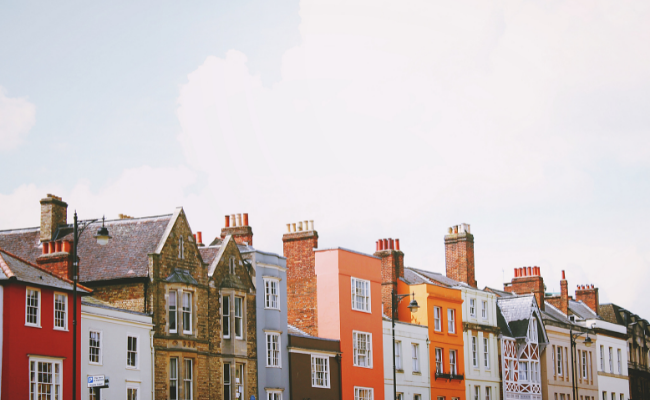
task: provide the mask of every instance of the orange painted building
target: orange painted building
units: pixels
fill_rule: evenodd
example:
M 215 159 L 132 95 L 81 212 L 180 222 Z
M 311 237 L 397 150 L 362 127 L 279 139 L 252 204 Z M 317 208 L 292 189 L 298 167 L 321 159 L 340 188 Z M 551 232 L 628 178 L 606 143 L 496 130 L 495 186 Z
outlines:
M 430 368 L 431 400 L 466 400 L 463 329 L 462 316 L 462 301 L 461 290 L 425 283 L 416 276 L 412 276 L 407 269 L 405 276 L 398 281 L 398 293 L 415 293 L 415 299 L 420 307 L 416 312 L 412 313 L 407 307 L 409 301 L 405 300 L 399 303 L 398 312 L 400 321 L 429 326 L 429 349 L 431 364 Z
M 315 265 L 317 280 L 318 337 L 340 340 L 342 356 L 341 362 L 342 380 L 342 399 L 349 400 L 359 398 L 380 400 L 384 397 L 383 345 L 381 287 L 381 260 L 376 257 L 340 248 L 315 251 Z M 370 398 L 367 390 L 373 391 Z

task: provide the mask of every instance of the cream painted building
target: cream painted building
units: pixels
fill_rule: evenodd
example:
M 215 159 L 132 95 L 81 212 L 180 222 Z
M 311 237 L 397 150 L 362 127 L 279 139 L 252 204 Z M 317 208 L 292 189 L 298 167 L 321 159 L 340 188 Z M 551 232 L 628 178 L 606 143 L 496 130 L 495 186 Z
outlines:
M 395 356 L 397 391 L 397 400 L 430 400 L 430 382 L 428 338 L 428 326 L 418 325 L 395 321 Z M 385 400 L 393 399 L 394 390 L 393 385 L 393 360 L 391 319 L 384 317 L 383 324 L 383 337 Z

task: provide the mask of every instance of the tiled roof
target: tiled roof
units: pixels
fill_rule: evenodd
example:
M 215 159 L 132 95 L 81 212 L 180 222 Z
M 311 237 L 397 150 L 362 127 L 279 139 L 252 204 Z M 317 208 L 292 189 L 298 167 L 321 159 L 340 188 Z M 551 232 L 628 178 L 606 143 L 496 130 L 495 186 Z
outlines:
M 404 271 L 404 281 L 409 284 L 424 284 L 422 283 L 432 284 L 433 282 L 422 275 L 419 274 L 410 268 L 405 268 Z
M 203 262 L 209 265 L 213 262 L 221 246 L 215 246 L 211 245 L 207 247 L 199 247 L 199 251 Z
M 545 310 L 541 312 L 543 319 L 547 320 L 549 319 L 564 323 L 569 323 L 569 319 L 564 313 L 554 306 L 548 302 L 545 302 Z
M 569 310 L 577 316 L 582 319 L 602 319 L 582 301 L 576 301 L 569 298 Z
M 0 280 L 16 279 L 18 281 L 41 286 L 45 286 L 59 289 L 73 291 L 73 282 L 65 278 L 57 276 L 46 270 L 19 257 L 4 250 L 0 249 Z M 88 293 L 91 291 L 78 284 L 78 291 L 82 293 Z
M 102 221 L 97 221 L 89 225 L 81 234 L 78 248 L 80 276 L 80 282 L 89 282 L 127 278 L 144 277 L 148 276 L 148 254 L 155 252 L 172 218 L 172 214 L 159 216 L 129 219 L 109 220 L 105 222 L 112 238 L 107 245 L 102 246 L 97 243 L 94 236 L 101 225 Z M 41 253 L 39 228 L 17 230 L 0 231 L 0 246 L 17 255 L 33 263 Z M 56 240 L 63 239 L 72 240 L 72 229 L 70 225 L 59 229 L 56 235 Z
M 88 306 L 106 309 L 118 311 L 130 314 L 146 316 L 151 316 L 151 315 L 144 313 L 136 311 L 128 310 L 115 307 L 109 303 L 99 299 L 93 296 L 84 296 L 81 301 L 83 306 Z
M 491 292 L 495 294 L 500 297 L 511 297 L 516 296 L 515 294 L 508 292 L 492 288 L 486 286 L 484 289 L 486 291 Z
M 409 269 L 431 281 L 433 281 L 443 285 L 451 287 L 456 286 L 464 286 L 471 287 L 468 285 L 464 285 L 463 283 L 450 278 L 440 273 L 409 267 L 404 270 L 405 271 Z

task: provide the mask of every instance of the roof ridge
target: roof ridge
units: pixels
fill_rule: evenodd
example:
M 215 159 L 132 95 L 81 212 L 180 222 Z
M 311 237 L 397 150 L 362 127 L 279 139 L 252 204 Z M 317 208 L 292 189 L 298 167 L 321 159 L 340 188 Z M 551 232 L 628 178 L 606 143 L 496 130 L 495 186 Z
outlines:
M 74 284 L 75 282 L 65 277 L 55 274 L 48 270 L 36 264 L 30 262 L 12 253 L 7 251 L 4 249 L 0 248 L 0 252 L 4 253 L 29 265 L 55 278 L 63 281 L 69 283 Z M 78 283 L 77 282 L 77 287 L 81 287 L 82 289 L 87 290 L 90 294 L 92 291 L 92 289 L 86 287 Z
M 0 235 L 1 233 L 10 232 L 29 231 L 34 230 L 40 230 L 40 226 L 36 226 L 38 227 L 19 228 L 15 228 L 7 229 L 0 230 Z

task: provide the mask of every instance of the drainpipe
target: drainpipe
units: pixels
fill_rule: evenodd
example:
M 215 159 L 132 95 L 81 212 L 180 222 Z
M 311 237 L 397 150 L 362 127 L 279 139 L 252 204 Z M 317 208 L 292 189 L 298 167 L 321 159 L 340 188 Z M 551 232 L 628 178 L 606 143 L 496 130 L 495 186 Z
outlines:
M 151 398 L 152 400 L 156 397 L 154 396 L 155 380 L 155 360 L 154 337 L 154 330 L 150 330 L 150 336 L 151 358 L 151 373 L 152 371 L 151 378 Z
M 342 396 L 342 352 L 336 356 L 339 366 L 339 399 L 340 399 L 344 398 Z

